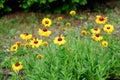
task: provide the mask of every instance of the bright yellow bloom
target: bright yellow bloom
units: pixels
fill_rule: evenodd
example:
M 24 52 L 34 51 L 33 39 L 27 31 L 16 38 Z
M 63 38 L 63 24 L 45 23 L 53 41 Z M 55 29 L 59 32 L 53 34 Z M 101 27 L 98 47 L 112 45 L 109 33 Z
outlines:
M 42 24 L 46 27 L 50 27 L 52 23 L 51 19 L 47 18 L 45 18 L 42 20 Z
M 27 48 L 31 45 L 27 43 L 23 46 L 25 46 Z
M 22 44 L 22 42 L 21 41 L 18 41 L 17 40 L 16 45 L 21 46 Z
M 71 26 L 71 24 L 72 23 L 68 22 L 64 25 L 69 26 Z
M 60 30 L 65 31 L 66 29 L 66 27 L 64 27 Z
M 92 40 L 93 39 L 98 42 L 99 41 L 100 41 L 104 38 L 98 34 L 93 34 L 92 36 Z
M 76 11 L 75 10 L 71 10 L 70 13 L 70 15 L 74 16 L 76 13 Z
M 57 18 L 59 22 L 60 21 L 63 19 L 62 16 L 60 16 Z
M 32 35 L 27 33 L 23 33 L 25 34 L 20 34 L 21 39 L 26 40 L 28 40 L 32 38 Z
M 46 41 L 42 43 L 43 46 L 47 46 L 48 44 L 48 42 Z
M 103 47 L 107 47 L 108 46 L 108 42 L 106 41 L 102 41 L 102 45 Z
M 37 58 L 41 60 L 42 59 L 42 55 L 40 53 L 39 55 L 38 53 Z
M 43 29 L 39 29 L 39 35 L 42 36 L 49 37 L 51 33 L 51 31 L 50 31 L 45 28 L 46 29 L 41 30 Z
M 20 71 L 23 67 L 21 62 L 17 62 L 16 64 L 12 64 L 12 69 L 15 71 Z
M 63 36 L 62 35 L 60 36 L 55 38 L 54 40 L 54 44 L 62 45 L 66 43 L 66 42 Z
M 110 24 L 106 24 L 103 29 L 105 32 L 109 33 L 113 32 L 114 28 L 114 26 Z
M 96 23 L 99 24 L 105 24 L 107 21 L 107 17 L 103 17 L 99 15 L 97 15 L 96 18 Z
M 42 40 L 39 40 L 35 38 L 36 39 L 34 39 L 30 41 L 30 46 L 31 44 L 32 48 L 36 48 L 34 47 L 38 48 L 41 44 L 42 46 Z
M 99 34 L 101 32 L 100 28 L 93 28 L 95 29 L 91 29 L 91 33 L 94 34 Z
M 19 45 L 15 44 L 11 46 L 10 50 L 13 51 L 17 51 L 18 47 L 18 46 Z
M 81 34 L 86 35 L 87 33 L 87 31 L 86 30 L 83 30 L 82 29 Z

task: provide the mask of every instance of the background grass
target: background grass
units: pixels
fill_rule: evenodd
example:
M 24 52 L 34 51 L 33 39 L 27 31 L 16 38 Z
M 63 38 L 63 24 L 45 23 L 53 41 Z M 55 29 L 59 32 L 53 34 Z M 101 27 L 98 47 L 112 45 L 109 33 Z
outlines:
M 0 79 L 3 80 L 107 80 L 111 79 L 118 80 L 120 79 L 120 48 L 119 50 L 120 42 L 120 26 L 119 12 L 115 12 L 114 10 L 110 10 L 110 13 L 109 11 L 103 16 L 108 16 L 109 22 L 108 20 L 109 23 L 114 25 L 115 26 L 115 30 L 112 35 L 107 35 L 103 34 L 105 39 L 109 42 L 109 46 L 106 48 L 101 47 L 101 42 L 96 42 L 91 39 L 91 35 L 90 34 L 83 36 L 81 32 L 83 26 L 86 26 L 88 30 L 96 26 L 97 26 L 94 21 L 95 19 L 95 15 L 100 14 L 102 13 L 91 13 L 87 12 L 86 14 L 84 13 L 78 13 L 77 18 L 72 18 L 67 14 L 55 15 L 46 15 L 34 13 L 26 13 L 16 14 L 16 16 L 10 15 L 5 16 L 0 19 L 0 43 L 1 41 L 0 48 Z M 21 33 L 25 33 L 26 32 L 31 33 L 34 35 L 38 36 L 45 41 L 49 41 L 49 45 L 47 47 L 43 46 L 39 48 L 35 49 L 27 48 L 22 48 L 18 50 L 18 51 L 14 53 L 9 50 L 11 45 L 20 40 L 19 36 Z M 53 31 L 52 35 L 48 38 L 40 37 L 38 34 L 38 28 L 42 28 L 41 21 L 42 17 L 50 17 L 53 21 L 53 25 L 49 29 Z M 53 43 L 54 36 L 55 37 L 62 33 L 65 37 L 65 40 L 68 42 L 63 46 L 58 46 Z M 12 63 L 17 61 L 21 61 L 23 65 L 23 70 L 16 76 L 11 67 Z M 73 26 L 67 27 L 65 31 L 61 31 L 62 28 L 65 27 L 65 22 L 68 22 L 67 21 L 71 22 Z M 63 22 L 58 23 L 57 18 L 59 16 L 63 16 Z M 41 54 L 43 57 L 40 61 L 36 58 L 37 54 Z M 82 17 L 84 18 L 80 20 L 78 17 Z M 92 20 L 88 20 L 91 16 Z

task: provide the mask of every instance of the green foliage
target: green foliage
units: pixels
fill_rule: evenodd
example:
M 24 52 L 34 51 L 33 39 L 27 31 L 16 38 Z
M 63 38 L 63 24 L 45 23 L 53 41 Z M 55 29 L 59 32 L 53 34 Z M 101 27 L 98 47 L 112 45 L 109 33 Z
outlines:
M 112 34 L 107 35 L 105 38 L 109 43 L 109 46 L 105 48 L 102 47 L 100 42 L 96 42 L 92 40 L 90 34 L 83 36 L 80 32 L 82 28 L 80 27 L 75 27 L 73 23 L 72 25 L 74 26 L 67 27 L 67 28 L 64 34 L 67 42 L 64 46 L 58 46 L 53 44 L 53 40 L 54 34 L 49 38 L 43 38 L 49 42 L 49 45 L 45 47 L 46 46 L 42 46 L 39 48 L 35 49 L 31 49 L 31 47 L 27 48 L 19 48 L 19 50 L 18 51 L 14 53 L 9 51 L 10 46 L 14 43 L 19 39 L 19 34 L 22 33 L 27 32 L 31 33 L 38 34 L 37 30 L 39 29 L 34 25 L 39 23 L 39 19 L 35 14 L 31 14 L 30 16 L 23 15 L 19 17 L 12 19 L 8 19 L 3 17 L 0 21 L 0 34 L 1 38 L 0 51 L 0 58 L 1 64 L 0 69 L 0 73 L 5 73 L 4 70 L 8 70 L 7 74 L 11 74 L 11 76 L 7 78 L 10 80 L 37 80 L 35 79 L 42 80 L 106 80 L 111 76 L 115 75 L 115 77 L 119 77 L 120 73 L 120 65 L 119 61 L 120 57 L 120 52 L 119 48 L 120 42 L 120 35 L 116 36 Z M 57 35 L 59 31 L 59 30 L 55 29 L 57 28 L 61 29 L 62 25 L 63 27 L 67 21 L 72 22 L 74 23 L 73 18 L 74 20 L 74 16 L 72 19 L 66 19 L 62 21 L 64 22 L 60 22 L 59 27 L 57 25 L 57 18 L 53 19 L 54 24 L 49 28 L 54 31 L 56 30 L 55 35 Z M 19 62 L 17 61 L 22 61 L 23 68 L 18 75 L 14 73 L 11 67 L 12 63 Z M 94 22 L 89 22 L 92 24 L 88 24 L 89 21 L 85 21 L 87 22 L 83 22 L 86 27 L 88 27 L 87 29 L 89 30 L 94 27 Z M 110 21 L 115 23 L 114 19 L 118 20 L 119 20 L 116 15 L 111 14 L 109 17 L 109 19 L 113 19 L 113 20 Z M 43 57 L 41 60 L 37 59 L 37 54 L 41 54 Z M 0 75 L 0 80 L 4 80 L 3 77 L 7 77 L 4 74 Z M 118 23 L 116 21 L 115 30 L 118 27 Z M 73 30 L 72 32 L 69 32 L 69 28 Z M 17 37 L 14 41 L 13 37 L 15 36 Z M 86 16 L 84 17 L 82 16 L 84 20 L 84 18 L 90 16 Z M 80 17 L 80 14 L 76 16 Z M 82 19 L 81 21 L 81 25 L 82 23 Z M 6 69 L 2 68 L 6 67 Z M 110 17 L 112 15 L 114 16 Z M 79 25 L 77 25 L 75 26 L 79 26 Z M 117 79 L 115 80 L 120 80 L 118 79 Z
M 22 9 L 26 11 L 32 11 L 41 12 L 45 12 L 49 13 L 51 12 L 60 13 L 64 11 L 67 12 L 71 10 L 72 9 L 78 9 L 76 8 L 80 5 L 85 5 L 87 2 L 87 0 L 58 0 L 60 1 L 56 0 L 14 0 L 16 1 L 12 0 L 1 0 L 0 3 L 0 12 L 3 12 L 1 13 L 0 14 L 0 15 L 3 14 L 7 12 L 11 12 L 13 10 L 14 12 L 14 8 L 17 7 L 18 9 Z M 12 2 L 14 3 L 11 3 Z M 18 5 L 15 5 L 16 4 Z

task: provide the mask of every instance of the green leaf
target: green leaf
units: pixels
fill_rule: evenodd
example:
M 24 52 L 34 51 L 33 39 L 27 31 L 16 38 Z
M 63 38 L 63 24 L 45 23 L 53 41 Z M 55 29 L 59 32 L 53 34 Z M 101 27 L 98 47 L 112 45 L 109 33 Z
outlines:
M 46 2 L 46 0 L 42 0 L 41 2 L 40 0 L 40 4 L 43 4 L 41 3 L 45 4 Z
M 0 4 L 0 9 L 3 8 L 4 8 L 4 6 L 1 2 Z
M 73 4 L 74 2 L 79 3 L 79 0 L 72 0 Z
M 48 2 L 51 2 L 49 3 L 56 1 L 54 0 L 48 0 Z

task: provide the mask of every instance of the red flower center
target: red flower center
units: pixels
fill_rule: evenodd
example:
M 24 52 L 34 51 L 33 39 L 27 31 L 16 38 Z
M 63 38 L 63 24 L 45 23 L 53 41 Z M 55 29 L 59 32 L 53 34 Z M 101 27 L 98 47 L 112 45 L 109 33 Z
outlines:
M 50 22 L 46 20 L 45 23 L 46 24 L 48 24 Z
M 43 29 L 44 32 L 47 32 L 47 29 Z
M 16 46 L 14 46 L 13 49 L 16 49 Z
M 60 37 L 59 36 L 58 41 L 62 41 L 62 38 Z
M 99 29 L 97 28 L 93 29 L 96 31 Z
M 83 32 L 81 33 L 84 35 L 87 33 Z
M 38 44 L 38 41 L 36 40 L 35 39 L 34 44 Z
M 16 67 L 21 65 L 20 64 L 18 61 L 15 65 Z
M 106 45 L 106 43 L 103 44 Z
M 100 21 L 104 21 L 105 19 L 102 17 L 99 18 Z
M 25 36 L 28 36 L 28 33 L 24 33 Z
M 110 27 L 107 27 L 107 29 L 110 29 Z
M 97 34 L 94 36 L 98 37 L 101 35 Z

